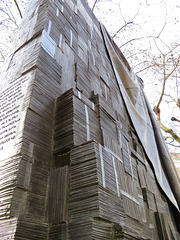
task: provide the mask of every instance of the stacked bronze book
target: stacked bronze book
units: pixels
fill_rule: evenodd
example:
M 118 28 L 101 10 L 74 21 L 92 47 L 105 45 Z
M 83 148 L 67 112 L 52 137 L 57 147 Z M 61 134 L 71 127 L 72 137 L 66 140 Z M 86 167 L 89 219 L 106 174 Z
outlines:
M 0 239 L 36 239 L 83 240 L 156 239 L 180 239 L 179 232 L 179 213 L 178 202 L 174 204 L 159 185 L 154 169 L 139 138 L 128 111 L 117 80 L 108 51 L 105 44 L 100 25 L 84 0 L 37 0 L 31 2 L 23 20 L 14 48 L 0 85 L 1 112 L 0 149 Z

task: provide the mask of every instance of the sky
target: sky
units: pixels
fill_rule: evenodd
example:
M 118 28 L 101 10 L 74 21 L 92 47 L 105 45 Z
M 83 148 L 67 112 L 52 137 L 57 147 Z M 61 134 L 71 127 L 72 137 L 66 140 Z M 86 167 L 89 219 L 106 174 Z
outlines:
M 180 4 L 179 0 L 120 0 L 102 0 L 98 2 L 97 6 L 94 10 L 95 15 L 99 18 L 106 27 L 109 32 L 111 32 L 113 28 L 117 28 L 123 24 L 122 17 L 127 22 L 132 20 L 140 24 L 143 29 L 136 34 L 142 34 L 144 30 L 146 34 L 158 34 L 160 30 L 161 30 L 166 20 L 167 24 L 164 30 L 163 36 L 167 41 L 172 41 L 179 38 L 180 34 L 180 26 L 179 22 L 180 16 Z M 88 0 L 90 6 L 91 8 L 95 0 Z

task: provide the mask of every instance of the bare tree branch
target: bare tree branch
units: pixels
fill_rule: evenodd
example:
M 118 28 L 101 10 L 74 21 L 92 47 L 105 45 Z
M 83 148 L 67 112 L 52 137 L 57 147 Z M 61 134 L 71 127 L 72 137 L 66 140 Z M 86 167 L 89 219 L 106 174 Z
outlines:
M 5 58 L 4 53 L 3 55 L 2 51 L 0 51 L 0 58 L 3 60 L 0 60 L 0 62 L 4 62 Z
M 6 11 L 2 8 L 0 8 L 1 13 L 2 11 L 6 16 L 7 14 L 7 16 L 11 22 L 12 22 L 17 26 L 18 26 L 15 19 L 13 15 L 11 13 L 12 17 L 10 15 L 8 11 Z M 1 22 L 1 24 L 2 24 L 2 23 Z
M 153 67 L 155 65 L 153 64 L 151 65 L 150 65 L 138 71 L 136 71 L 136 74 L 138 74 L 144 71 Z
M 165 57 L 163 54 L 163 72 L 164 76 L 162 90 L 158 103 L 155 109 L 155 113 L 157 111 L 158 113 L 158 110 L 160 114 L 160 110 L 159 107 L 161 103 L 162 99 L 164 95 L 166 80 L 167 80 L 166 75 L 166 70 L 165 61 Z
M 155 112 L 157 116 L 157 120 L 161 129 L 165 132 L 170 134 L 173 138 L 175 140 L 180 143 L 180 136 L 179 138 L 178 134 L 175 133 L 172 129 L 168 128 L 162 124 L 160 116 L 160 108 L 157 112 L 157 109 L 154 109 Z
M 173 118 L 172 116 L 171 121 L 175 121 L 180 122 L 180 120 L 174 117 Z
M 111 37 L 114 38 L 115 38 L 120 31 L 128 25 L 133 24 L 133 21 L 129 21 L 131 22 L 128 22 L 115 32 L 115 34 Z
M 177 102 L 177 104 L 176 104 L 179 109 L 180 107 L 180 99 L 178 99 Z
M 180 145 L 177 145 L 173 144 L 175 140 L 171 137 L 168 136 L 164 138 L 165 140 L 169 139 L 173 139 L 172 140 L 171 142 L 167 142 L 167 144 L 176 148 L 180 148 Z
M 22 14 L 18 4 L 17 1 L 18 0 L 14 0 L 14 2 L 18 11 L 19 14 L 22 19 Z
M 132 39 L 120 46 L 120 48 L 121 48 L 133 41 L 135 41 L 143 39 L 145 37 L 139 37 L 141 38 L 136 38 Z
M 180 62 L 180 56 L 179 59 L 178 59 L 174 68 L 166 77 L 167 80 L 174 72 L 178 66 Z
M 171 98 L 172 101 L 170 102 L 175 102 L 176 103 L 177 102 L 172 96 L 168 94 L 164 94 L 164 96 Z
M 159 38 L 165 28 L 167 24 L 167 22 L 165 18 L 165 20 L 164 24 L 161 30 L 157 36 L 157 38 Z M 167 19 L 167 14 L 166 12 L 166 17 Z
M 154 111 L 157 116 L 157 120 L 161 129 L 165 132 L 170 134 L 174 140 L 180 143 L 180 136 L 171 129 L 162 124 L 161 119 L 161 115 L 160 105 L 162 101 L 163 97 L 165 94 L 165 88 L 167 79 L 170 78 L 175 71 L 179 64 L 180 60 L 180 58 L 179 57 L 175 64 L 173 68 L 168 75 L 167 73 L 166 75 L 166 58 L 167 54 L 165 55 L 164 53 L 163 58 L 163 84 L 161 92 L 160 97 L 157 104 L 154 108 Z M 179 122 L 179 120 L 173 117 L 174 118 L 171 118 L 172 121 L 176 121 Z
M 176 69 L 180 61 L 180 57 L 178 60 L 175 66 L 170 73 L 166 76 L 166 66 L 165 59 L 165 55 L 163 55 L 163 76 L 164 74 L 163 79 L 163 84 L 161 94 L 158 102 L 156 108 L 155 106 L 155 111 L 156 115 L 159 110 L 159 107 L 162 101 L 162 99 L 165 93 L 165 89 L 166 81 L 173 73 Z
M 93 12 L 96 5 L 98 1 L 99 0 L 95 0 L 95 1 L 91 10 L 93 11 L 91 12 Z

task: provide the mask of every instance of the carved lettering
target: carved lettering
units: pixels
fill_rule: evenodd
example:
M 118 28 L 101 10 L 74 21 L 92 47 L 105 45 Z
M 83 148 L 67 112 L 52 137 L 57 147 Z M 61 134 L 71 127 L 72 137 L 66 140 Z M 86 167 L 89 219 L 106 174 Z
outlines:
M 26 92 L 27 88 L 27 80 L 30 79 L 26 76 L 24 76 L 8 84 L 10 85 L 0 93 L 0 153 L 5 149 L 6 145 L 11 147 L 12 146 L 8 144 L 11 143 L 13 148 L 13 141 L 15 141 L 17 133 L 18 123 L 20 122 L 21 116 L 22 107 L 24 102 L 24 96 Z

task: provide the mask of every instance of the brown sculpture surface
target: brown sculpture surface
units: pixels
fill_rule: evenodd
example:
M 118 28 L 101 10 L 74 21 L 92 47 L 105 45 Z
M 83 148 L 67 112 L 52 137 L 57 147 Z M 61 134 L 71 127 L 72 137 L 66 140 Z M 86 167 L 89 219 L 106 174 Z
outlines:
M 83 0 L 36 0 L 31 3 L 26 13 L 14 45 L 14 50 L 10 57 L 0 85 L 0 239 L 40 239 L 85 240 L 152 239 L 180 239 L 178 230 L 179 206 L 179 186 L 171 186 L 179 181 L 171 163 L 163 163 L 168 154 L 159 142 L 160 137 L 155 121 L 150 113 L 147 101 L 144 97 L 140 79 L 132 73 L 130 67 L 113 42 Z M 133 105 L 141 105 L 138 99 L 139 93 L 144 100 L 145 108 L 148 119 L 147 126 L 151 128 L 147 135 L 147 143 L 142 139 L 135 121 L 136 116 L 129 109 L 128 100 Z M 165 157 L 154 159 L 147 149 L 152 141 L 156 144 L 151 147 L 152 152 Z M 133 79 L 138 82 L 132 82 L 134 89 L 128 89 L 128 82 Z M 124 97 L 121 80 L 128 95 Z M 159 168 L 155 168 L 156 162 Z M 170 173 L 166 172 L 169 167 Z

